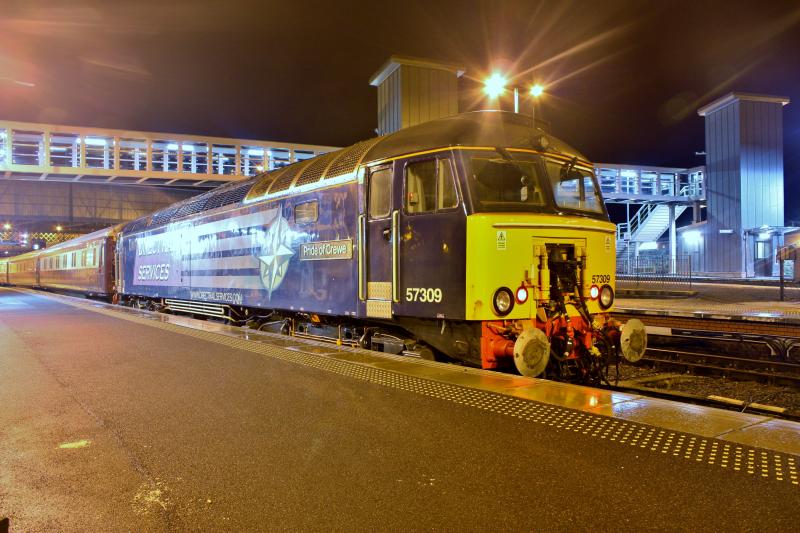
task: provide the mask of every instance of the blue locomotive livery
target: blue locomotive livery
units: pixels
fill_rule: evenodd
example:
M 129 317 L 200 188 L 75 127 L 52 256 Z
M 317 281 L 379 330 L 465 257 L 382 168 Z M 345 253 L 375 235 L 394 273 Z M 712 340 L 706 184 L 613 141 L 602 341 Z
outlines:
M 347 201 L 348 196 L 357 196 L 356 184 L 338 187 L 336 195 L 313 191 L 301 196 L 288 196 L 269 202 L 244 203 L 246 188 L 238 184 L 232 184 L 127 226 L 118 235 L 117 253 L 120 267 L 119 292 L 125 302 L 171 307 L 175 310 L 188 310 L 187 302 L 199 302 L 255 308 L 280 308 L 315 313 L 349 315 L 355 314 L 355 303 L 352 298 L 356 280 L 353 245 L 355 230 L 355 213 L 347 206 L 355 206 L 355 200 Z M 235 309 L 205 305 L 194 310 L 213 310 L 214 316 L 243 315 Z M 201 208 L 225 194 L 238 201 L 206 210 Z M 189 217 L 183 215 L 192 202 L 201 209 Z
M 317 313 L 350 315 L 355 313 L 355 303 L 351 296 L 355 290 L 355 269 L 353 263 L 353 236 L 355 224 L 348 225 L 345 218 L 332 216 L 336 212 L 328 208 L 319 213 L 319 202 L 327 208 L 333 197 L 314 194 L 301 199 L 289 198 L 274 202 L 234 208 L 222 207 L 196 217 L 170 222 L 159 227 L 128 233 L 123 229 L 118 238 L 118 253 L 120 260 L 120 294 L 152 298 L 209 302 L 261 308 L 276 307 Z
M 514 368 L 524 375 L 592 383 L 603 380 L 608 367 L 619 355 L 635 362 L 647 347 L 644 326 L 636 320 L 622 326 L 611 315 L 614 301 L 615 227 L 609 220 L 590 162 L 572 147 L 532 125 L 530 118 L 503 112 L 473 112 L 428 122 L 215 189 L 115 229 L 108 237 L 117 248 L 105 258 L 113 275 L 112 297 L 121 304 L 222 319 L 232 323 L 406 355 L 451 360 L 490 369 Z M 9 263 L 9 272 L 25 269 Z

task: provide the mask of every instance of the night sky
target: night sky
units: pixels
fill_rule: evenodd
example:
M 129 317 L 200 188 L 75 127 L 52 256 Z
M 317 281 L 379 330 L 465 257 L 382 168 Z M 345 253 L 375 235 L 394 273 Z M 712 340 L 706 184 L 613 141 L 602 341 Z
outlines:
M 287 141 L 344 146 L 372 135 L 376 124 L 376 91 L 367 81 L 392 53 L 434 58 L 464 65 L 468 78 L 461 81 L 462 110 L 486 106 L 476 82 L 496 68 L 518 76 L 521 84 L 535 77 L 548 87 L 536 114 L 552 122 L 553 132 L 583 151 L 594 161 L 691 167 L 705 162 L 694 153 L 704 149 L 703 121 L 695 112 L 702 105 L 731 90 L 788 96 L 793 100 L 784 111 L 787 219 L 800 220 L 800 182 L 800 1 L 668 1 L 375 2 L 74 0 L 66 1 L 3 0 L 0 15 L 0 118 L 14 120 Z

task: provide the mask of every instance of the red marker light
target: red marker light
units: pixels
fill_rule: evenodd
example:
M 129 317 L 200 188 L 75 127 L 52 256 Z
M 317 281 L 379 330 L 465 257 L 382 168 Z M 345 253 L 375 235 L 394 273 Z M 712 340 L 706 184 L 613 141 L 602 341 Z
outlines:
M 526 287 L 522 286 L 521 286 L 517 289 L 516 294 L 516 299 L 519 304 L 521 304 L 525 302 L 528 298 L 528 291 Z
M 592 285 L 590 289 L 590 297 L 592 300 L 596 300 L 599 296 L 600 292 L 600 290 L 597 285 Z

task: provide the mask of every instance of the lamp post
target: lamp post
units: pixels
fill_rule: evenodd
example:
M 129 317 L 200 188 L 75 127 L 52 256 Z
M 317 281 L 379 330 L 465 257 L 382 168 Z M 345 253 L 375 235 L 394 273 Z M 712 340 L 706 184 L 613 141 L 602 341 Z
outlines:
M 489 77 L 484 80 L 484 92 L 491 100 L 499 97 L 505 92 L 508 82 L 508 78 L 499 72 L 495 71 Z M 544 87 L 540 84 L 535 84 L 529 88 L 528 92 L 532 99 L 532 120 L 535 120 L 535 102 L 544 92 Z M 513 86 L 513 95 L 514 113 L 520 113 L 520 105 L 519 101 L 520 89 L 518 86 Z

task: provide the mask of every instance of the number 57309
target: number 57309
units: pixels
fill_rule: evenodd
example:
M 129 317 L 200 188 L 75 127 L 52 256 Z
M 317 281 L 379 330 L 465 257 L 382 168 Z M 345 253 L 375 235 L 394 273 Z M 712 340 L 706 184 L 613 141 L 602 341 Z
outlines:
M 443 293 L 440 288 L 412 288 L 410 287 L 406 289 L 406 302 L 438 303 L 442 301 Z

